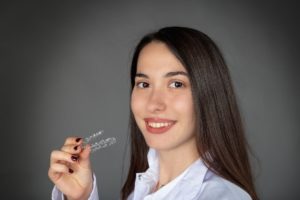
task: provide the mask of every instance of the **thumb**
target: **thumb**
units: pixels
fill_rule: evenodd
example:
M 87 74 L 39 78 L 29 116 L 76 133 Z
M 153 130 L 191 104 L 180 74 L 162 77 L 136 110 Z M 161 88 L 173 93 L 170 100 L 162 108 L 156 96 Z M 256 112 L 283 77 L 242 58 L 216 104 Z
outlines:
M 87 168 L 90 167 L 90 161 L 91 147 L 88 143 L 83 149 L 79 155 L 80 157 L 80 163 L 82 166 Z

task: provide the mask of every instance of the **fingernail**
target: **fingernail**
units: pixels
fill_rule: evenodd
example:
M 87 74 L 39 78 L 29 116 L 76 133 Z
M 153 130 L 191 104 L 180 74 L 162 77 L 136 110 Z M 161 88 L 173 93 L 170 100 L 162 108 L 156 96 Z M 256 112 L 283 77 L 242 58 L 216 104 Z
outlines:
M 76 142 L 78 142 L 83 138 L 78 138 L 77 137 Z
M 76 146 L 75 145 L 74 150 L 77 150 L 78 148 L 78 146 Z
M 72 155 L 71 158 L 73 161 L 77 161 L 78 160 L 78 156 L 76 156 Z
M 69 173 L 73 173 L 74 171 L 73 170 L 69 168 Z

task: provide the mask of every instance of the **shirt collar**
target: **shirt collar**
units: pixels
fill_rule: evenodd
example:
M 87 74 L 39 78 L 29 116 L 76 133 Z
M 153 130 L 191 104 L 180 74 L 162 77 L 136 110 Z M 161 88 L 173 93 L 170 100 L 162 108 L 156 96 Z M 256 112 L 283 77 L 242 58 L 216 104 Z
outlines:
M 187 168 L 184 172 L 161 189 L 157 191 L 155 195 L 162 196 L 166 197 L 167 193 L 173 190 L 180 181 L 180 191 L 184 191 L 185 195 L 194 196 L 196 191 L 198 191 L 195 187 L 199 188 L 201 186 L 208 168 L 204 164 L 201 159 L 198 159 Z M 134 193 L 134 199 L 142 199 L 153 191 L 157 183 L 159 176 L 159 162 L 158 153 L 154 148 L 150 148 L 147 155 L 149 168 L 145 172 L 136 174 L 136 177 Z M 176 185 L 171 183 L 176 181 Z

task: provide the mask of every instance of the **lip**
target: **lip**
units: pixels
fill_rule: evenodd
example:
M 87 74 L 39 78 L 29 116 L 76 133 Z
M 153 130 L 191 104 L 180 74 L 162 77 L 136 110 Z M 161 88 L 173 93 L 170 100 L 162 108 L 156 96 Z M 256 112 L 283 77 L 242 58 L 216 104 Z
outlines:
M 173 127 L 176 122 L 176 121 L 168 119 L 158 118 L 144 118 L 145 122 L 146 128 L 149 133 L 156 134 L 162 134 L 166 132 Z M 149 122 L 160 123 L 171 123 L 171 125 L 165 127 L 155 128 L 152 127 L 148 125 Z

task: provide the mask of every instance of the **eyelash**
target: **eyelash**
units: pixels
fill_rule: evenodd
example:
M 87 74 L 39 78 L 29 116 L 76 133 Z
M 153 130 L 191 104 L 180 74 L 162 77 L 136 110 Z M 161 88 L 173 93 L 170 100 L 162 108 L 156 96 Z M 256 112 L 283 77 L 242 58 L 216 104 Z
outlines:
M 176 83 L 179 83 L 180 85 L 180 87 L 174 87 L 176 86 L 173 87 L 171 88 L 180 88 L 185 87 L 184 83 L 183 83 L 179 81 L 174 81 L 169 85 L 175 84 L 176 85 Z
M 141 87 L 140 84 L 147 84 L 148 87 L 149 85 L 149 84 L 145 82 L 137 82 L 136 85 L 138 88 L 144 88 L 146 87 Z
M 137 87 L 142 89 L 145 88 L 149 87 L 149 83 L 145 82 L 137 82 L 136 85 Z M 174 87 L 170 87 L 173 88 L 181 88 L 185 87 L 185 84 L 179 81 L 173 81 L 169 86 L 173 84 L 179 83 L 180 85 L 180 87 L 175 87 L 175 84 Z M 147 86 L 144 86 L 144 84 L 147 84 Z M 139 86 L 142 84 L 143 84 L 143 86 Z

